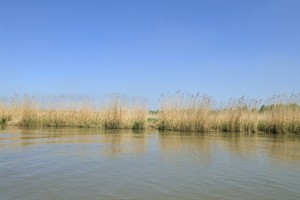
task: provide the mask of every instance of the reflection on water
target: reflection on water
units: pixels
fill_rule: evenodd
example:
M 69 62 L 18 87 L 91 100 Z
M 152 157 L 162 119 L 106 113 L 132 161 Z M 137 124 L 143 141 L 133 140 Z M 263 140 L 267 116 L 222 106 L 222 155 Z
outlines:
M 2 145 L 3 148 L 25 148 L 29 146 L 48 144 L 100 144 L 106 147 L 102 150 L 103 155 L 112 156 L 116 156 L 127 153 L 141 153 L 145 152 L 147 144 L 146 136 L 143 131 L 135 132 L 126 130 L 121 132 L 114 130 L 104 130 L 90 129 L 45 129 L 41 130 L 35 129 L 13 129 L 12 131 L 10 130 L 3 131 L 1 135 Z M 78 154 L 82 154 L 81 150 Z M 72 152 L 72 154 L 76 154 L 76 152 Z
M 26 129 L 8 128 L 1 131 L 0 137 L 1 143 L 1 199 L 125 199 L 265 199 L 300 199 L 300 145 L 300 137 L 293 135 L 225 134 L 210 134 L 167 132 L 159 132 L 155 130 L 149 130 L 137 132 L 126 130 L 70 129 L 53 128 L 49 129 Z

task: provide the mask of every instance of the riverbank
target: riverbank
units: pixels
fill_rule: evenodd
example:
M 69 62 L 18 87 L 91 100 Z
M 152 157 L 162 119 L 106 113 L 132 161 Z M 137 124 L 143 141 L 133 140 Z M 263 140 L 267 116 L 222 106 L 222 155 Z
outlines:
M 285 94 L 272 97 L 266 101 L 250 99 L 243 97 L 236 99 L 232 99 L 225 103 L 221 102 L 217 103 L 210 97 L 197 94 L 191 94 L 177 93 L 174 95 L 162 96 L 159 109 L 155 111 L 149 111 L 146 101 L 141 98 L 133 98 L 129 99 L 122 95 L 114 95 L 107 101 L 100 106 L 96 106 L 88 102 L 83 102 L 71 103 L 63 99 L 58 102 L 49 104 L 42 103 L 38 101 L 33 97 L 26 95 L 21 98 L 12 98 L 8 101 L 2 101 L 0 110 L 1 124 L 8 126 L 56 127 L 77 127 L 113 129 L 144 129 L 153 128 L 162 130 L 181 131 L 208 132 L 245 132 L 288 133 L 300 134 L 300 108 L 299 104 L 300 94 L 287 95 Z

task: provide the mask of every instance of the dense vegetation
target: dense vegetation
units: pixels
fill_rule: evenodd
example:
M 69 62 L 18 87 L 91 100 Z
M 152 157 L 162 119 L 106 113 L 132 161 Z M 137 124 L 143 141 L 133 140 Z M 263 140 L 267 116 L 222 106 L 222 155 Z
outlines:
M 250 132 L 287 133 L 300 133 L 300 94 L 294 94 L 290 95 L 284 94 L 278 96 L 274 96 L 266 101 L 249 99 L 244 97 L 237 99 L 232 99 L 225 103 L 213 101 L 212 97 L 195 94 L 185 94 L 178 91 L 175 95 L 162 96 L 159 109 L 155 111 L 149 111 L 145 100 L 141 98 L 127 98 L 122 95 L 114 95 L 100 106 L 95 106 L 90 102 L 86 101 L 74 103 L 62 98 L 58 102 L 42 103 L 27 95 L 21 98 L 17 97 L 1 102 L 0 115 L 0 121 L 1 125 L 27 126 L 50 127 L 92 127 L 108 129 L 134 129 L 157 128 L 161 130 L 184 131 L 209 132 L 213 131 L 232 132 Z

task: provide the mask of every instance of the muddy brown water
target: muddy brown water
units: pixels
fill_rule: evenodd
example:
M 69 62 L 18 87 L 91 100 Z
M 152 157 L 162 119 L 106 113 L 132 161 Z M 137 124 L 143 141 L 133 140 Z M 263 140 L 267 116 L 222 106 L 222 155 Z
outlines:
M 0 200 L 47 200 L 70 199 L 74 200 L 91 199 L 132 199 L 136 200 L 151 199 L 176 199 L 231 200 L 235 199 L 300 200 L 300 136 L 295 135 L 237 134 L 229 134 L 162 132 L 151 130 L 140 132 L 135 132 L 127 130 L 107 131 L 92 129 L 31 129 L 7 128 L 0 132 L 1 147 L 0 184 Z

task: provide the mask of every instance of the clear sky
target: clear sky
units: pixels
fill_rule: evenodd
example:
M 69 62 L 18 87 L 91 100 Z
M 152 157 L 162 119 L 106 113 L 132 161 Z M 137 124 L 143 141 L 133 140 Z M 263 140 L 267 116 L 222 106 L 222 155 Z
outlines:
M 83 1 L 53 1 L 33 0 L 29 1 L 1 0 L 1 96 L 9 97 L 15 93 L 20 94 L 27 93 L 35 95 L 79 95 L 102 96 L 114 93 L 121 93 L 132 96 L 143 96 L 153 102 L 157 100 L 160 94 L 173 93 L 178 90 L 186 92 L 198 92 L 210 95 L 218 99 L 225 99 L 244 95 L 255 98 L 264 98 L 284 92 L 300 92 L 299 39 L 299 1 L 236 1 L 232 0 L 228 1 L 178 1 Z

